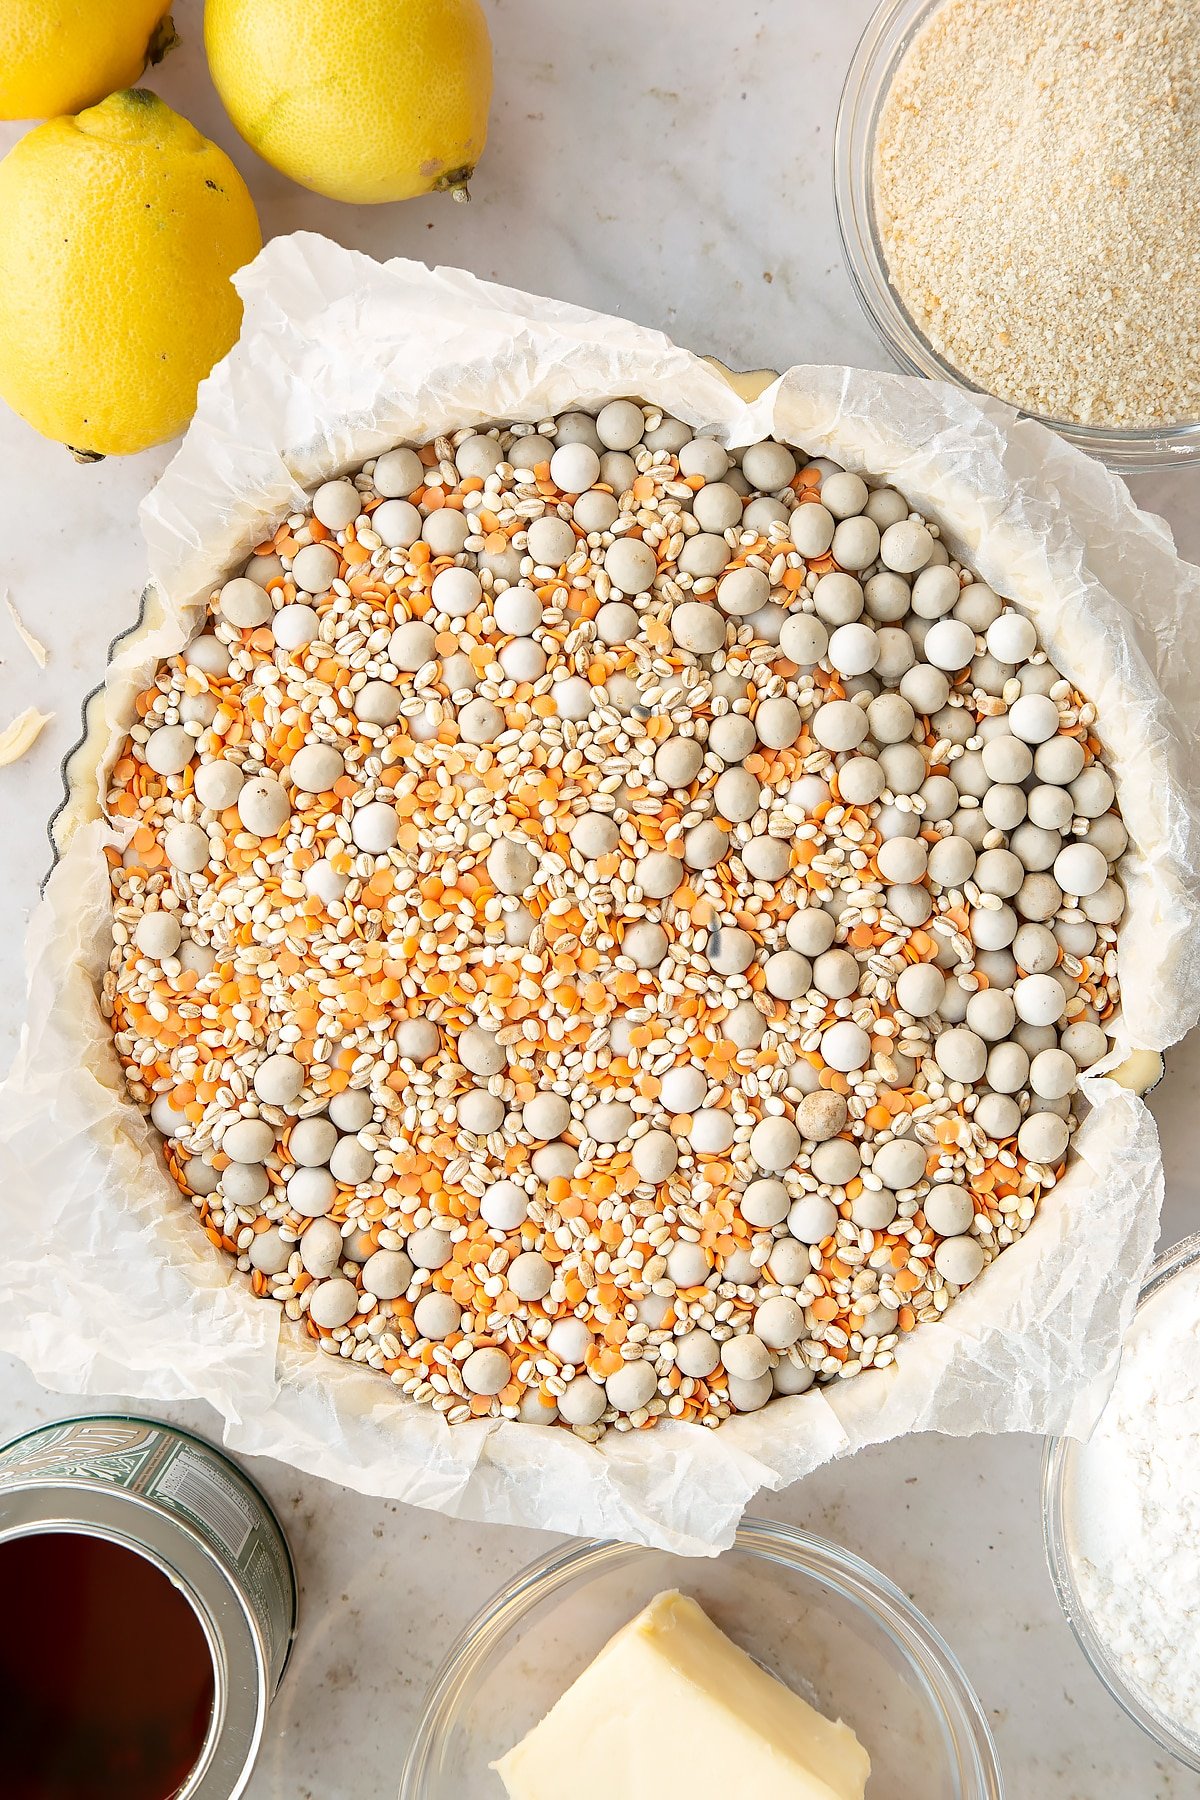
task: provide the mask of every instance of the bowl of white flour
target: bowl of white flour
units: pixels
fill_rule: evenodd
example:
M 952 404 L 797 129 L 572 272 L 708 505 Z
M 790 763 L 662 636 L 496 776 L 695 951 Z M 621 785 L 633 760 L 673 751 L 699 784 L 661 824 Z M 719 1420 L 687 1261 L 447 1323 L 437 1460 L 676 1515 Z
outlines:
M 1159 1258 L 1143 1291 L 1110 1398 L 1090 1440 L 1050 1439 L 1044 1461 L 1043 1502 L 1047 1555 L 1060 1603 L 1077 1640 L 1097 1674 L 1131 1718 L 1181 1762 L 1200 1773 L 1200 1239 L 1197 1233 Z

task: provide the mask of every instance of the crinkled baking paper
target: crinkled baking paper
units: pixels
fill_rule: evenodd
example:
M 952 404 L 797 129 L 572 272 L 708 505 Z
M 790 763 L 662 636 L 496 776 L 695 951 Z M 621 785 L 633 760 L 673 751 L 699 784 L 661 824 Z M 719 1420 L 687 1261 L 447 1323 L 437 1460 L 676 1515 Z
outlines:
M 1099 1076 L 1085 1081 L 1090 1107 L 1069 1173 L 1044 1201 L 1034 1225 L 953 1306 L 944 1320 L 903 1340 L 893 1368 L 772 1404 L 713 1431 L 676 1422 L 587 1444 L 568 1432 L 486 1420 L 451 1428 L 375 1374 L 317 1353 L 209 1244 L 163 1169 L 153 1132 L 127 1097 L 96 995 L 109 950 L 106 847 L 119 837 L 99 813 L 98 767 L 114 755 L 137 692 L 159 657 L 183 646 L 209 592 L 316 484 L 395 444 L 482 422 L 529 420 L 634 394 L 740 445 L 770 435 L 893 481 L 989 583 L 1031 613 L 1058 664 L 1096 703 L 1132 845 L 1124 869 L 1130 904 L 1119 943 L 1125 1002 L 1114 1063 L 1134 1047 L 1163 1048 L 1182 1036 L 1200 1013 L 1197 793 L 1188 742 L 1195 714 L 1189 683 L 1200 662 L 1200 571 L 1179 561 L 1163 523 L 1138 513 L 1118 479 L 1040 427 L 949 386 L 839 367 L 793 367 L 750 405 L 710 365 L 655 333 L 620 320 L 403 261 L 383 265 L 307 234 L 272 242 L 238 280 L 247 306 L 241 342 L 202 387 L 195 424 L 143 510 L 155 620 L 113 661 L 91 771 L 72 796 L 77 825 L 30 928 L 28 1021 L 14 1070 L 0 1093 L 0 1341 L 52 1388 L 84 1394 L 125 1393 L 151 1405 L 202 1397 L 221 1413 L 232 1450 L 267 1455 L 365 1492 L 465 1516 L 712 1553 L 729 1542 L 745 1503 L 863 1446 L 910 1432 L 1085 1431 L 1097 1415 L 1156 1235 L 1163 1176 L 1154 1122 L 1142 1100 Z

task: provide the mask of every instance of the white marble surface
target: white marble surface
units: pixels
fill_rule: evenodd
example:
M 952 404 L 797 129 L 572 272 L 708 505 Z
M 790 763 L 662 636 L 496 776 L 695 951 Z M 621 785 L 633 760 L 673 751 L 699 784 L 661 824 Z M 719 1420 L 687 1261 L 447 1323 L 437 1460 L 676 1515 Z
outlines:
M 610 0 L 602 7 L 543 0 L 491 0 L 498 73 L 490 145 L 465 210 L 446 202 L 354 210 L 319 200 L 273 175 L 233 135 L 208 82 L 200 42 L 200 0 L 178 0 L 174 13 L 185 40 L 151 84 L 233 153 L 255 192 L 267 235 L 309 226 L 363 250 L 465 265 L 482 275 L 626 314 L 743 367 L 813 360 L 878 363 L 882 356 L 843 273 L 832 206 L 829 148 L 842 73 L 872 0 L 823 7 L 779 0 L 725 7 Z M 1199 1800 L 1200 1779 L 1168 1763 L 1116 1709 L 1084 1664 L 1055 1605 L 1041 1550 L 1037 1441 L 1023 1438 L 959 1441 L 920 1438 L 884 1447 L 822 1472 L 762 1509 L 835 1538 L 878 1563 L 913 1596 L 959 1651 L 995 1726 L 1011 1797 L 1033 1800 Z M 542 1534 L 464 1525 L 357 1496 L 264 1462 L 252 1470 L 281 1510 L 302 1575 L 304 1628 L 250 1792 L 251 1800 L 390 1800 L 425 1683 L 455 1634 L 500 1582 L 549 1542 Z M 0 722 L 32 700 L 57 716 L 30 757 L 0 774 L 0 1052 L 7 1063 L 21 1013 L 20 939 L 48 859 L 43 823 L 59 797 L 58 762 L 76 733 L 80 698 L 101 675 L 106 644 L 135 614 L 143 564 L 135 512 L 171 450 L 83 469 L 0 409 L 0 581 L 52 651 L 49 668 L 37 672 L 0 612 Z M 1199 1226 L 1200 1047 L 1177 1049 L 1154 1103 L 1163 1132 L 1170 1188 L 1164 1242 Z M 1200 558 L 1200 470 L 1138 481 L 1138 500 L 1169 517 L 1185 555 Z M 72 1409 L 69 1398 L 44 1393 L 16 1364 L 0 1364 L 0 1439 Z M 216 1419 L 193 1407 L 187 1422 L 216 1435 Z M 19 131 L 0 126 L 0 149 Z

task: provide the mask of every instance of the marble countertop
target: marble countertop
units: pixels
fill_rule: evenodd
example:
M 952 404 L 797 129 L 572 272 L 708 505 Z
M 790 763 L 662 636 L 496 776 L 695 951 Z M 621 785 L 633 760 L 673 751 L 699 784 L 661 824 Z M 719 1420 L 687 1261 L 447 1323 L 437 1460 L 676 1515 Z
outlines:
M 184 43 L 153 76 L 153 87 L 232 153 L 255 193 L 266 236 L 311 227 L 362 251 L 463 265 L 481 275 L 630 316 L 739 367 L 784 366 L 793 360 L 886 363 L 843 270 L 832 203 L 830 156 L 837 95 L 854 42 L 873 8 L 870 0 L 821 7 L 769 0 L 721 8 L 611 0 L 602 8 L 535 0 L 490 0 L 498 72 L 489 146 L 466 209 L 445 201 L 363 209 L 342 208 L 289 185 L 253 157 L 231 130 L 207 78 L 200 41 L 202 0 L 177 0 L 175 15 Z M 1168 1761 L 1117 1709 L 1086 1666 L 1058 1611 L 1041 1552 L 1038 1440 L 916 1438 L 871 1450 L 763 1503 L 762 1511 L 834 1538 L 881 1566 L 935 1622 L 960 1656 L 990 1715 L 1014 1800 L 1200 1800 L 1200 1779 Z M 299 1563 L 305 1629 L 275 1708 L 249 1800 L 391 1800 L 423 1689 L 454 1636 L 499 1584 L 551 1543 L 545 1534 L 464 1524 L 340 1490 L 267 1461 L 250 1467 L 279 1509 Z M 31 755 L 0 773 L 0 1064 L 9 1061 L 23 1008 L 20 942 L 49 859 L 44 823 L 60 797 L 59 760 L 77 735 L 80 699 L 101 676 L 108 641 L 135 617 L 144 568 L 136 511 L 172 449 L 82 468 L 0 408 L 0 584 L 52 652 L 46 671 L 36 670 L 0 608 L 0 724 L 31 702 L 56 715 Z M 1163 1135 L 1168 1181 L 1164 1244 L 1200 1225 L 1200 1040 L 1176 1049 L 1153 1103 Z M 1200 471 L 1183 469 L 1133 483 L 1139 502 L 1169 519 L 1184 554 L 1200 561 Z M 0 1362 L 0 1441 L 73 1409 L 69 1397 L 46 1393 L 14 1362 Z M 176 1416 L 217 1438 L 216 1416 L 191 1406 Z M 20 129 L 0 126 L 0 151 Z

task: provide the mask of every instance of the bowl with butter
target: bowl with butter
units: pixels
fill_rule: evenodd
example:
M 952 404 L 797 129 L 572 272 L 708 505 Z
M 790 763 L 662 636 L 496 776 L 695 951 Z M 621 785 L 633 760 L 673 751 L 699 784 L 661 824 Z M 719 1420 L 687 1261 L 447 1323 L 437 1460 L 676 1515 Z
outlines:
M 634 1800 L 732 1800 L 751 1792 L 761 1800 L 1003 1800 L 1000 1767 L 983 1710 L 951 1649 L 899 1589 L 866 1562 L 832 1543 L 773 1521 L 745 1521 L 729 1551 L 709 1561 L 611 1543 L 583 1543 L 551 1553 L 520 1574 L 463 1632 L 434 1681 L 405 1766 L 399 1800 Z

